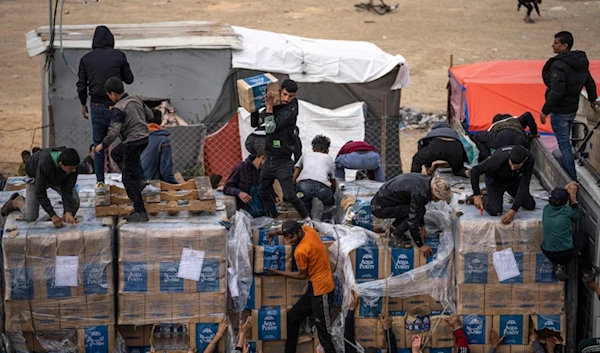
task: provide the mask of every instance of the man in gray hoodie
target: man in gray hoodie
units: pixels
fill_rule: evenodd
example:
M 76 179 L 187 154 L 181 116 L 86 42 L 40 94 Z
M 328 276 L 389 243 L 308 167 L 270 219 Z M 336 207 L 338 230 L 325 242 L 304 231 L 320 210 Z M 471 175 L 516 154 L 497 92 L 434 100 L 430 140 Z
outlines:
M 423 138 L 418 141 L 418 151 L 413 158 L 411 170 L 412 173 L 421 173 L 424 164 L 427 169 L 427 174 L 432 175 L 437 165 L 433 162 L 440 161 L 444 161 L 448 163 L 452 170 L 454 175 L 468 177 L 469 170 L 463 164 L 468 161 L 467 155 L 463 147 L 457 132 L 450 127 L 448 123 L 439 122 L 434 125 L 429 133 Z
M 95 152 L 100 153 L 106 146 L 110 146 L 119 136 L 124 146 L 122 180 L 129 198 L 134 203 L 134 212 L 125 218 L 129 222 L 140 222 L 149 221 L 142 196 L 142 190 L 145 185 L 141 168 L 140 156 L 148 144 L 149 133 L 146 121 L 153 119 L 153 113 L 140 97 L 127 95 L 122 82 L 118 77 L 110 77 L 105 84 L 105 89 L 109 97 L 115 104 L 111 111 L 111 124 L 107 135 L 100 144 L 96 146 Z
M 569 32 L 563 31 L 556 34 L 552 46 L 555 56 L 547 61 L 542 70 L 542 78 L 546 86 L 545 101 L 540 117 L 541 123 L 546 124 L 547 115 L 551 115 L 551 125 L 556 137 L 562 155 L 564 168 L 573 180 L 577 179 L 573 152 L 570 139 L 573 120 L 575 119 L 581 90 L 585 86 L 587 93 L 588 99 L 594 108 L 597 104 L 597 98 L 596 85 L 589 71 L 589 62 L 584 51 L 571 51 L 574 42 L 573 35 Z

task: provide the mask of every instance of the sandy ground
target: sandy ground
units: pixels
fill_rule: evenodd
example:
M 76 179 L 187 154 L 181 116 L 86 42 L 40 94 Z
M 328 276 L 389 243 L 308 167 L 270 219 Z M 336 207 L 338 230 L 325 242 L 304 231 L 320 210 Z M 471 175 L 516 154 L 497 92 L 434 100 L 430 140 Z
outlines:
M 262 0 L 105 0 L 99 1 L 65 0 L 64 24 L 125 23 L 188 20 L 224 21 L 230 24 L 315 38 L 371 41 L 392 54 L 401 54 L 407 58 L 411 72 L 411 85 L 402 92 L 402 104 L 428 111 L 437 112 L 445 110 L 447 73 L 450 61 L 450 54 L 454 54 L 454 64 L 506 59 L 545 59 L 553 55 L 550 46 L 555 32 L 568 29 L 575 35 L 575 49 L 585 50 L 590 58 L 600 59 L 599 23 L 600 1 L 543 0 L 541 19 L 534 15 L 535 25 L 523 23 L 524 11 L 516 12 L 517 0 L 426 0 L 402 0 L 396 13 L 383 16 L 356 10 L 353 5 L 360 0 L 300 1 Z M 40 58 L 28 58 L 25 46 L 24 33 L 48 23 L 48 2 L 44 0 L 0 0 L 0 79 L 0 95 L 3 103 L 0 107 L 0 171 L 7 174 L 15 173 L 20 157 L 20 151 L 41 144 L 40 133 L 29 130 L 41 126 L 41 103 Z M 401 132 L 403 163 L 405 172 L 416 147 L 414 142 L 422 135 L 422 131 Z

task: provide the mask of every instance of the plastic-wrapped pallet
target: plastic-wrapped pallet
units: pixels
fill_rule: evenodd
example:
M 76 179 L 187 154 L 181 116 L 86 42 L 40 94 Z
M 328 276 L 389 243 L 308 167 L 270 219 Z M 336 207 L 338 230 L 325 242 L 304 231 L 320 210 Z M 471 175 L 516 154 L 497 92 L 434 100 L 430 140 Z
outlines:
M 463 319 L 463 323 L 470 345 L 486 345 L 489 330 L 493 327 L 497 331 L 506 335 L 505 341 L 506 349 L 517 351 L 530 343 L 528 337 L 538 317 L 550 318 L 542 321 L 554 322 L 553 327 L 554 335 L 565 341 L 564 304 L 565 299 L 564 284 L 556 279 L 553 272 L 553 266 L 541 251 L 540 245 L 543 238 L 543 231 L 541 223 L 543 208 L 547 202 L 548 194 L 541 186 L 537 178 L 533 177 L 530 186 L 530 191 L 536 200 L 536 208 L 531 211 L 520 209 L 511 224 L 505 225 L 500 222 L 500 217 L 491 217 L 484 211 L 483 216 L 473 205 L 462 205 L 456 244 L 457 312 Z M 466 195 L 472 194 L 469 181 L 446 174 L 441 175 Z M 504 271 L 499 274 L 496 270 L 501 263 L 506 264 L 507 260 L 515 265 L 517 271 L 505 278 Z M 505 194 L 504 211 L 510 209 L 511 199 Z
M 113 270 L 114 228 L 112 222 L 94 219 L 57 229 L 49 222 L 27 222 L 17 220 L 19 213 L 13 213 L 8 218 L 2 240 L 4 261 L 4 305 L 6 313 L 5 329 L 16 351 L 23 352 L 37 344 L 48 350 L 54 349 L 70 342 L 81 349 L 92 343 L 100 347 L 98 352 L 109 351 L 114 343 L 114 301 Z M 62 335 L 66 336 L 64 342 L 56 340 Z
M 118 278 L 119 302 L 118 321 L 119 325 L 129 325 L 171 323 L 215 323 L 214 319 L 222 317 L 226 310 L 226 255 L 227 231 L 219 222 L 218 216 L 211 215 L 187 219 L 153 219 L 149 222 L 124 224 L 119 231 L 119 273 Z

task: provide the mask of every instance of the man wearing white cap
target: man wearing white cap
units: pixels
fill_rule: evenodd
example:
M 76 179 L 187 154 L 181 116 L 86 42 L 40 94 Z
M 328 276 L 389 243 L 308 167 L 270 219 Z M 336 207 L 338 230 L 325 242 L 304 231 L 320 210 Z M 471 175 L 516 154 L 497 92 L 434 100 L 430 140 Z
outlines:
M 408 229 L 412 238 L 419 250 L 427 257 L 431 255 L 433 249 L 428 245 L 423 244 L 427 234 L 424 227 L 425 205 L 431 201 L 442 201 L 451 202 L 452 194 L 449 184 L 440 177 L 431 177 L 418 173 L 407 173 L 395 177 L 384 184 L 373 198 L 371 202 L 371 213 L 378 218 L 396 218 L 392 225 L 396 228 L 391 235 L 396 238 L 401 238 Z

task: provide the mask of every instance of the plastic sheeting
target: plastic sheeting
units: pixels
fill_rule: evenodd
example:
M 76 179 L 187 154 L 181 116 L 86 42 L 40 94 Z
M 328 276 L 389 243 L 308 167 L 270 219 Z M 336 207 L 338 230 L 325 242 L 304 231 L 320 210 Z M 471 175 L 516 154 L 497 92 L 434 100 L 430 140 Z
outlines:
M 299 108 L 297 122 L 304 153 L 312 151 L 311 143 L 313 138 L 319 134 L 325 135 L 331 139 L 331 145 L 329 149 L 329 154 L 335 159 L 339 150 L 344 144 L 350 140 L 358 141 L 364 140 L 365 134 L 365 106 L 363 102 L 358 102 L 342 106 L 336 109 L 328 109 L 309 103 L 305 101 L 299 100 Z M 250 124 L 250 113 L 241 106 L 238 111 L 238 115 L 240 138 L 240 144 L 242 147 L 242 153 L 244 160 L 250 154 L 245 147 L 245 142 L 247 138 L 255 129 Z
M 385 52 L 375 45 L 367 42 L 313 39 L 234 26 L 234 31 L 242 37 L 243 51 L 232 51 L 232 67 L 289 74 L 290 79 L 301 82 L 365 83 L 379 79 L 400 65 L 400 70 L 391 89 L 399 89 L 409 84 L 409 72 L 405 58 L 400 55 L 391 55 Z

